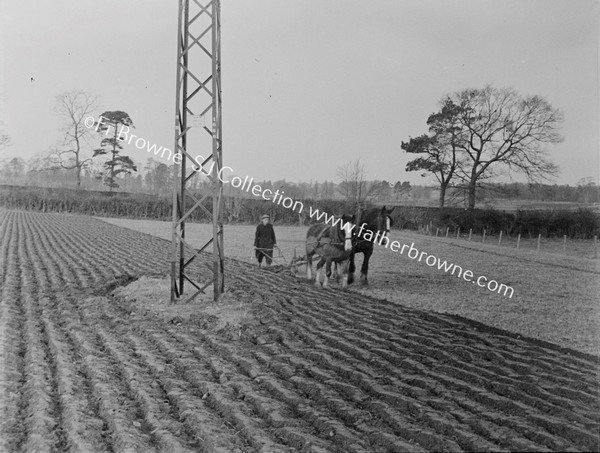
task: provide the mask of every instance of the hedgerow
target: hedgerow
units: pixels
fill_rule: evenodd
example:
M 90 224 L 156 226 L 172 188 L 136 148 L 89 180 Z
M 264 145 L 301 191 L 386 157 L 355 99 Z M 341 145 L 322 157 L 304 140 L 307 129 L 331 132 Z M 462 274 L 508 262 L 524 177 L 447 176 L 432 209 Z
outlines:
M 399 206 L 393 211 L 394 228 L 417 229 L 428 225 L 434 229 L 457 231 L 492 234 L 504 233 L 510 235 L 520 234 L 525 237 L 535 237 L 539 234 L 545 237 L 591 238 L 595 235 L 600 235 L 600 215 L 589 209 L 580 208 L 574 211 L 566 210 L 520 210 L 514 213 L 488 209 L 467 210 L 458 208 L 444 208 Z M 151 219 L 168 221 L 172 219 L 172 197 L 137 193 L 86 191 L 67 189 L 43 188 L 0 185 L 0 205 L 8 208 L 50 212 L 66 212 L 97 216 Z M 275 224 L 308 224 L 317 220 L 309 217 L 310 208 L 333 215 L 350 214 L 354 213 L 351 203 L 340 200 L 300 200 L 304 207 L 301 213 L 269 201 L 258 198 L 223 197 L 223 220 L 228 223 L 258 223 L 262 214 L 268 213 Z M 210 213 L 198 208 L 188 219 L 194 222 L 211 222 Z M 186 201 L 186 208 L 191 208 L 195 201 L 191 196 Z M 212 200 L 210 196 L 204 202 L 204 206 L 212 206 Z M 197 200 L 202 194 L 190 192 Z

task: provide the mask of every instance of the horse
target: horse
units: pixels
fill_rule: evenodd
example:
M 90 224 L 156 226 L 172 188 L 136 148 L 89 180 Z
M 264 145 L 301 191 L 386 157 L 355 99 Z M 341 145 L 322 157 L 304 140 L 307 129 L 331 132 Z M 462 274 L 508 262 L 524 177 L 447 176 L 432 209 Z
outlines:
M 363 253 L 363 260 L 361 270 L 360 280 L 363 285 L 368 285 L 368 276 L 369 260 L 373 252 L 374 244 L 378 236 L 381 237 L 388 233 L 393 222 L 390 216 L 394 209 L 387 210 L 385 206 L 382 208 L 373 208 L 365 211 L 359 214 L 356 224 L 355 234 L 356 240 L 349 260 L 348 285 L 354 282 L 355 263 L 355 255 L 358 253 Z
M 347 287 L 349 258 L 352 251 L 352 231 L 354 227 L 354 216 L 343 215 L 333 227 L 327 224 L 320 224 L 312 225 L 307 232 L 306 247 L 307 273 L 307 278 L 312 281 L 312 259 L 314 254 L 319 255 L 320 259 L 316 267 L 316 271 L 315 286 L 321 286 L 320 279 L 320 271 L 324 264 L 326 267 L 325 277 L 323 286 L 327 287 L 329 278 L 331 275 L 331 263 L 333 262 L 341 264 L 343 276 L 344 276 L 342 286 Z

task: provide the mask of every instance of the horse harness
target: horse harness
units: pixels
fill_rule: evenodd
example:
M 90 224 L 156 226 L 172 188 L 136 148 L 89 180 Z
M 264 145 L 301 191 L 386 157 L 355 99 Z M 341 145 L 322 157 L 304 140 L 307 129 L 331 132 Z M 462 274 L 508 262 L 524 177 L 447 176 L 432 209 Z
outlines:
M 345 240 L 341 242 L 333 242 L 331 238 L 325 235 L 325 233 L 330 231 L 333 227 L 329 227 L 322 230 L 313 242 L 316 244 L 314 248 L 321 246 L 321 240 L 324 238 L 328 239 L 325 243 L 332 245 L 336 245 L 341 246 L 345 245 Z M 353 233 L 351 241 L 353 250 L 360 244 L 364 242 L 374 242 L 370 240 L 364 239 L 359 237 L 358 233 L 355 234 Z M 361 211 L 359 210 L 357 216 L 358 220 L 356 224 L 357 226 L 360 221 L 361 215 Z M 389 230 L 377 228 L 376 232 L 377 231 L 383 231 L 384 234 L 389 232 Z
M 329 236 L 325 236 L 325 232 L 329 232 L 333 227 L 329 227 L 322 230 L 313 242 L 316 244 L 315 247 L 316 248 L 323 244 L 323 245 L 328 244 L 336 246 L 339 245 L 344 246 L 345 244 L 345 240 L 341 242 L 333 242 L 333 241 Z M 328 239 L 328 241 L 321 242 L 322 239 Z M 354 244 L 352 247 L 354 248 Z

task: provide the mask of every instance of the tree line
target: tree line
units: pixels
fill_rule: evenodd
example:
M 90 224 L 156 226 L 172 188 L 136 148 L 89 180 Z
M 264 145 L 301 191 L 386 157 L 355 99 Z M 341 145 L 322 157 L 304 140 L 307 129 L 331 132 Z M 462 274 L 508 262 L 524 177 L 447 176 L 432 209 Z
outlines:
M 471 230 L 476 234 L 497 234 L 501 231 L 508 235 L 520 234 L 525 237 L 548 236 L 588 239 L 600 235 L 600 215 L 589 209 L 563 210 L 552 209 L 542 210 L 518 210 L 514 212 L 506 212 L 490 209 L 466 210 L 462 208 L 445 208 L 395 205 L 393 213 L 394 229 L 420 229 L 426 226 L 433 228 L 457 230 L 467 233 Z M 88 191 L 59 188 L 44 188 L 0 185 L 0 205 L 12 209 L 21 209 L 48 212 L 66 212 L 97 216 L 137 218 L 170 221 L 172 217 L 172 197 L 168 195 L 154 195 L 139 193 Z M 263 214 L 268 213 L 277 225 L 306 225 L 316 221 L 308 216 L 308 209 L 301 213 L 288 209 L 283 206 L 255 197 L 247 198 L 224 196 L 222 218 L 224 223 L 258 223 Z M 306 206 L 335 215 L 353 212 L 355 205 L 351 199 L 312 199 L 301 199 Z M 212 222 L 208 211 L 200 209 L 194 211 L 187 220 L 197 222 Z M 188 199 L 185 206 L 190 209 L 194 200 Z M 368 202 L 366 208 L 373 206 Z M 208 201 L 213 202 L 209 195 Z
M 352 200 L 362 190 L 361 198 L 374 202 L 390 202 L 409 205 L 432 205 L 439 195 L 439 187 L 432 186 L 414 185 L 407 181 L 363 180 L 354 184 L 347 178 L 336 181 L 291 182 L 284 180 L 270 180 L 258 182 L 264 188 L 280 188 L 295 199 L 345 199 Z M 69 168 L 48 167 L 45 158 L 35 157 L 25 160 L 19 157 L 0 160 L 0 181 L 5 184 L 24 186 L 63 188 L 77 188 L 102 191 L 107 187 L 95 167 L 91 165 L 83 169 L 75 182 L 73 178 L 74 169 Z M 576 185 L 565 185 L 534 183 L 489 183 L 479 189 L 477 196 L 477 203 L 501 200 L 523 200 L 543 202 L 600 203 L 600 187 L 594 183 L 583 179 Z M 169 196 L 172 190 L 173 166 L 149 158 L 144 165 L 138 165 L 137 174 L 123 175 L 119 178 L 119 190 L 134 193 L 144 193 Z M 450 187 L 446 194 L 447 206 L 463 206 L 465 191 L 460 188 Z M 208 181 L 198 178 L 190 183 L 190 190 L 211 190 Z M 240 197 L 251 197 L 251 195 L 225 185 L 224 192 L 227 196 Z M 360 184 L 362 189 L 356 188 Z
M 392 203 L 408 205 L 434 205 L 439 193 L 439 188 L 434 186 L 414 185 L 407 181 L 364 180 L 353 183 L 349 178 L 336 181 L 326 181 L 294 182 L 283 180 L 269 180 L 258 182 L 262 187 L 274 189 L 279 188 L 294 199 L 342 199 L 353 200 L 362 189 L 362 198 L 375 203 Z M 7 185 L 61 188 L 77 188 L 100 191 L 105 190 L 106 185 L 93 166 L 85 167 L 75 182 L 73 178 L 74 169 L 62 168 L 47 168 L 44 158 L 36 157 L 25 160 L 19 157 L 0 160 L 0 181 Z M 590 181 L 582 180 L 576 185 L 563 185 L 535 183 L 488 183 L 477 192 L 477 200 L 479 204 L 501 200 L 546 202 L 591 203 L 600 203 L 600 187 Z M 144 165 L 138 165 L 137 173 L 119 177 L 119 189 L 124 192 L 141 193 L 170 196 L 173 182 L 173 167 L 149 157 Z M 465 192 L 460 188 L 450 187 L 446 194 L 448 206 L 463 206 Z M 211 190 L 209 183 L 206 179 L 198 178 L 190 182 L 190 190 Z M 252 197 L 252 195 L 224 184 L 224 195 L 235 197 Z M 356 187 L 362 185 L 361 189 Z
M 351 202 L 356 209 L 374 201 L 380 201 L 429 204 L 431 196 L 437 196 L 440 206 L 461 204 L 472 210 L 478 202 L 496 198 L 598 203 L 598 185 L 590 178 L 582 178 L 576 187 L 551 185 L 546 183 L 559 170 L 547 157 L 547 146 L 562 141 L 556 129 L 563 120 L 562 113 L 541 96 L 523 96 L 511 88 L 496 89 L 490 85 L 480 89 L 468 89 L 442 97 L 439 111 L 432 113 L 426 121 L 429 132 L 400 143 L 401 150 L 418 156 L 406 165 L 406 171 L 421 171 L 423 176 L 434 174 L 439 183 L 437 189 L 411 184 L 407 181 L 367 180 L 365 167 L 358 158 L 337 168 L 337 181 L 291 183 L 284 180 L 262 182 L 264 187 L 281 188 L 291 197 L 299 199 L 343 199 Z M 103 112 L 91 128 L 86 122 L 98 108 L 97 98 L 81 90 L 72 90 L 58 95 L 54 109 L 63 121 L 60 143 L 44 154 L 26 161 L 19 157 L 0 161 L 0 176 L 3 183 L 42 186 L 116 190 L 162 194 L 170 192 L 173 182 L 173 166 L 149 158 L 144 167 L 122 153 L 121 127 L 134 128 L 133 121 L 126 112 L 116 110 Z M 496 178 L 518 172 L 527 176 L 528 184 L 498 184 Z M 207 182 L 200 177 L 191 179 L 191 190 L 201 189 Z M 0 132 L 0 149 L 10 145 L 9 136 Z M 227 195 L 241 197 L 232 187 L 223 186 Z

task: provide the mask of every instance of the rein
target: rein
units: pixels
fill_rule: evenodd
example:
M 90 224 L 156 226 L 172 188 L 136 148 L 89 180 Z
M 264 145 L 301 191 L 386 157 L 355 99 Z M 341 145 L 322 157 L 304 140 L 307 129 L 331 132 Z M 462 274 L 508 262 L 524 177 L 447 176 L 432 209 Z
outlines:
M 327 244 L 332 245 L 345 245 L 345 239 L 344 242 L 336 242 L 330 241 L 332 242 L 327 242 Z M 305 242 L 308 244 L 314 244 L 312 243 L 318 244 L 321 242 L 320 239 L 319 240 L 309 241 Z

